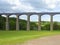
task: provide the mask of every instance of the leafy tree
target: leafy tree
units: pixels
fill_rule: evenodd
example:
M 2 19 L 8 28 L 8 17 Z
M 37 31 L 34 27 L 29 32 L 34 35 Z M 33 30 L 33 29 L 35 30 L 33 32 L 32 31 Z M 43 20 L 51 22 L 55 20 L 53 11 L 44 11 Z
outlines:
M 54 22 L 53 27 L 54 30 L 59 30 L 60 28 L 60 24 L 59 26 L 58 22 Z

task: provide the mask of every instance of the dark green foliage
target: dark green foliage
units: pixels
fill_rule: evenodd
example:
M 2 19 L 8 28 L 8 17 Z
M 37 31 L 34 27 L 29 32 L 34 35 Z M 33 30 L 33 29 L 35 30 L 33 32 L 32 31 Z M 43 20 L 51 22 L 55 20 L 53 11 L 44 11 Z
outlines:
M 60 28 L 60 24 L 58 22 L 54 22 L 53 27 L 54 30 L 59 30 Z
M 9 18 L 9 24 L 10 30 L 15 30 L 16 28 L 16 18 Z M 19 26 L 20 30 L 26 30 L 27 26 L 27 21 L 25 20 L 19 19 Z M 46 21 L 42 21 L 41 24 L 41 29 L 44 30 L 50 30 L 50 22 Z M 6 18 L 1 16 L 0 14 L 0 30 L 5 30 L 5 26 L 6 27 L 5 25 L 6 21 Z M 30 22 L 30 29 L 33 30 L 38 30 L 38 22 Z M 54 22 L 53 25 L 53 29 L 56 30 L 60 30 L 60 22 Z
M 15 30 L 16 28 L 16 18 L 9 18 L 9 26 L 10 30 Z M 19 26 L 20 30 L 26 30 L 27 26 L 27 21 L 25 20 L 19 19 Z M 5 17 L 0 16 L 0 30 L 5 30 L 5 24 L 6 20 Z M 36 23 L 34 22 L 30 22 L 30 29 L 33 30 L 37 30 L 38 27 Z
M 2 27 L 2 19 L 1 21 L 2 18 L 0 14 L 0 30 Z
M 0 30 L 4 30 L 5 28 L 5 18 L 0 15 Z
M 42 30 L 50 30 L 50 24 L 49 23 L 45 24 L 43 27 L 42 25 Z
M 46 21 L 42 21 L 41 25 L 41 29 L 44 30 L 50 30 L 50 22 Z
M 33 30 L 37 30 L 38 29 L 38 25 L 34 22 L 31 22 L 30 25 L 30 29 Z
M 19 24 L 20 26 L 20 30 L 26 30 L 27 25 L 27 21 L 25 20 L 20 19 L 19 23 L 20 22 Z
M 9 18 L 9 24 L 10 30 L 15 30 L 16 28 L 16 18 Z

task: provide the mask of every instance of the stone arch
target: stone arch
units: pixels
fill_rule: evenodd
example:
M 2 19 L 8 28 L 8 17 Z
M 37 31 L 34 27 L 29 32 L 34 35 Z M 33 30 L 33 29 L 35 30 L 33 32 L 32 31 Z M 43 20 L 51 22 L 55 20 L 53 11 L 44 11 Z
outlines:
M 49 14 L 45 14 L 41 16 L 41 20 L 44 21 L 50 21 L 50 15 Z
M 53 21 L 60 21 L 60 20 L 57 19 L 60 19 L 60 14 L 57 14 L 53 16 Z
M 10 16 L 9 14 L 9 29 L 12 30 L 16 30 L 16 15 L 11 14 Z
M 27 20 L 27 15 L 23 15 L 25 14 L 18 16 L 21 18 L 19 19 Z
M 16 18 L 16 15 L 12 15 L 14 14 L 8 16 L 11 17 Z
M 2 14 L 1 16 L 6 17 L 8 16 Z
M 35 24 L 33 25 L 30 24 L 30 28 L 31 30 L 38 30 L 38 15 L 37 14 L 34 14 L 30 16 L 30 22 L 34 23 L 35 22 Z M 33 28 L 33 29 L 31 29 L 31 28 Z M 31 27 L 34 26 L 34 27 Z M 32 19 L 34 19 L 32 20 Z M 33 20 L 34 20 L 34 21 Z M 33 22 L 32 21 L 33 21 Z
M 54 31 L 55 30 L 60 30 L 60 24 L 59 25 L 60 22 L 60 14 L 55 14 L 53 17 L 54 24 L 53 22 L 54 25 L 53 26 Z M 58 21 L 59 23 L 57 23 Z M 57 25 L 57 26 L 56 27 L 56 25 Z
M 22 30 L 26 30 L 27 29 L 27 15 L 26 14 L 23 14 L 19 16 L 20 21 L 19 22 L 20 22 L 20 25 L 19 26 L 20 26 L 19 28 L 20 28 L 20 30 L 22 29 Z M 24 23 L 22 23 L 24 19 Z M 21 22 L 22 21 L 22 22 Z M 23 28 L 23 29 L 22 28 Z
M 36 13 L 34 16 L 34 14 L 30 16 L 30 21 L 36 21 L 38 22 L 38 16 Z M 32 19 L 33 19 L 34 20 L 32 20 Z M 37 19 L 37 20 L 36 20 L 36 19 Z
M 42 23 L 41 28 L 43 30 L 50 30 L 50 15 L 49 14 L 45 14 L 41 16 L 41 20 L 42 22 L 41 25 Z M 46 21 L 47 21 L 47 22 L 46 23 Z M 44 29 L 44 27 L 45 27 L 45 28 Z M 48 28 L 47 29 L 47 27 L 48 27 Z

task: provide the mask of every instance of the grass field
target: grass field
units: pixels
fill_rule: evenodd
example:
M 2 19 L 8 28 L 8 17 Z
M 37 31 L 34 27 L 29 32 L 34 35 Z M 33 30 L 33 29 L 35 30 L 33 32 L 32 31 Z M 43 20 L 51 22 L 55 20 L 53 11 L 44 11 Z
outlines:
M 25 41 L 37 38 L 44 36 L 56 35 L 60 34 L 60 31 L 0 31 L 0 45 L 3 45 L 14 44 L 12 45 L 16 44 L 25 42 Z

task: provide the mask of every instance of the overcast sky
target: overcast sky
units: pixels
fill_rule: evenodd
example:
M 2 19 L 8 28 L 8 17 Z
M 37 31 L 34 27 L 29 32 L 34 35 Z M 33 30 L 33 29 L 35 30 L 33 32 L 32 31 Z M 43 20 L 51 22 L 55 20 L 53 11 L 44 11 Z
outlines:
M 14 13 L 19 12 L 60 12 L 60 0 L 0 0 L 0 13 L 11 12 L 16 12 Z M 43 17 L 42 15 L 42 20 L 50 21 L 48 20 L 50 20 L 50 16 L 48 15 L 46 16 L 45 14 Z M 33 15 L 32 17 L 31 15 L 31 21 L 37 21 L 38 17 L 38 16 Z M 53 21 L 60 21 L 59 18 L 60 20 L 60 16 L 58 15 L 56 17 L 55 15 L 53 19 L 55 20 Z M 21 16 L 22 19 L 26 19 L 26 16 Z

